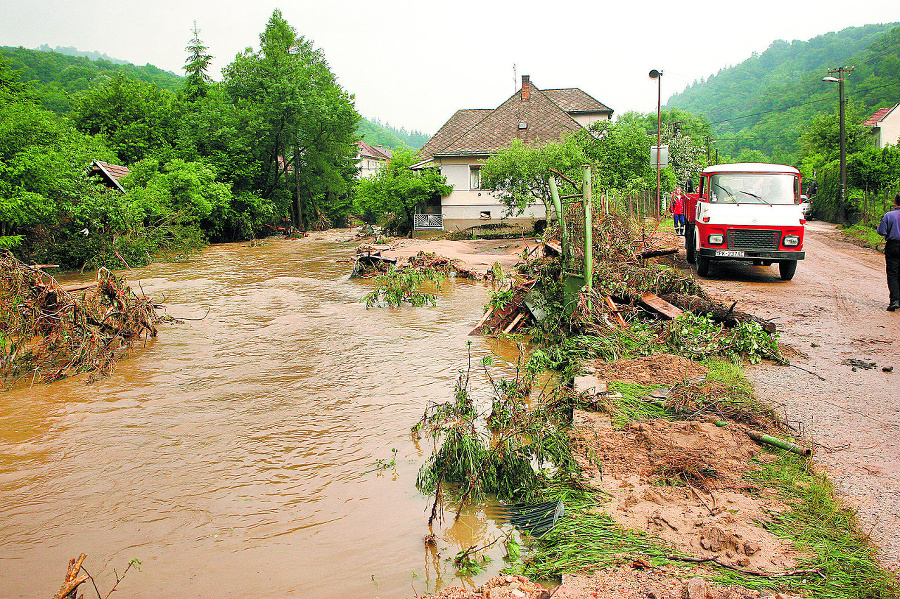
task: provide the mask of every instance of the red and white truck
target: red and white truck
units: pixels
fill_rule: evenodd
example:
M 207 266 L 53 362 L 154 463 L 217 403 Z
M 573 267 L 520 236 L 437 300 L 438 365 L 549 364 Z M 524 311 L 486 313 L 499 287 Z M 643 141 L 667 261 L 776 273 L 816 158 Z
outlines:
M 685 219 L 685 245 L 688 262 L 696 262 L 699 276 L 708 276 L 711 262 L 722 260 L 739 260 L 767 266 L 777 262 L 782 280 L 790 280 L 794 275 L 798 261 L 804 259 L 805 253 L 803 249 L 805 216 L 801 207 L 801 175 L 797 169 L 789 166 L 759 163 L 734 163 L 709 166 L 701 173 L 698 193 L 682 194 Z

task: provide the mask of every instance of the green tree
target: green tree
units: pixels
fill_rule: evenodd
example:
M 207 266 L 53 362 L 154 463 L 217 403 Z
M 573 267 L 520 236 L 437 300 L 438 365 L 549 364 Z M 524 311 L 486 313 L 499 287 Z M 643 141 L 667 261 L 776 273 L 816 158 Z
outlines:
M 317 214 L 316 202 L 347 194 L 351 179 L 355 134 L 359 119 L 350 96 L 337 83 L 322 53 L 288 24 L 279 10 L 275 10 L 260 38 L 260 51 L 246 50 L 224 69 L 224 85 L 233 102 L 248 115 L 249 130 L 256 141 L 252 149 L 252 157 L 260 165 L 251 188 L 262 198 L 275 200 L 289 209 L 298 228 L 304 229 L 309 218 Z
M 102 134 L 124 164 L 129 165 L 149 156 L 167 151 L 171 147 L 175 132 L 175 121 L 173 107 L 174 93 L 161 90 L 154 85 L 131 79 L 120 73 L 105 82 L 82 93 L 74 101 L 71 117 L 78 129 L 91 135 Z
M 452 188 L 437 169 L 410 170 L 410 166 L 416 162 L 415 153 L 409 149 L 396 150 L 390 161 L 375 176 L 359 181 L 356 190 L 355 207 L 360 212 L 382 216 L 387 215 L 398 232 L 404 233 L 412 230 L 416 206 L 429 200 L 451 194 Z
M 29 257 L 43 251 L 45 245 L 52 242 L 53 232 L 67 223 L 67 217 L 91 185 L 86 179 L 85 172 L 92 159 L 110 159 L 112 153 L 97 140 L 77 132 L 68 122 L 39 106 L 23 88 L 0 99 L 0 245 L 7 247 L 22 244 L 22 256 Z
M 527 145 L 516 139 L 506 148 L 489 158 L 482 166 L 482 186 L 487 189 L 506 206 L 507 215 L 514 216 L 522 214 L 529 205 L 539 201 L 543 203 L 549 216 L 552 212 L 552 199 L 548 182 L 552 169 L 562 173 L 574 181 L 579 182 L 583 176 L 580 167 L 588 162 L 578 135 L 571 135 L 559 142 L 550 143 L 542 147 Z
M 183 69 L 186 73 L 183 90 L 184 97 L 190 102 L 206 96 L 211 79 L 207 72 L 212 56 L 207 53 L 208 47 L 203 44 L 199 37 L 199 32 L 195 20 L 193 30 L 193 37 L 186 48 L 188 52 L 188 57 Z

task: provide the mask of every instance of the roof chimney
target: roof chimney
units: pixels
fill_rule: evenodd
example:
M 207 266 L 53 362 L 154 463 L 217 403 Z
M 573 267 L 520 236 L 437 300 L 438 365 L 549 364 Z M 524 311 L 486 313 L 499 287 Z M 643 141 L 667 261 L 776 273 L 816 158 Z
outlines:
M 530 80 L 530 76 L 526 75 L 522 75 L 522 82 L 521 99 L 524 101 L 529 100 L 530 96 L 530 86 L 531 88 Z

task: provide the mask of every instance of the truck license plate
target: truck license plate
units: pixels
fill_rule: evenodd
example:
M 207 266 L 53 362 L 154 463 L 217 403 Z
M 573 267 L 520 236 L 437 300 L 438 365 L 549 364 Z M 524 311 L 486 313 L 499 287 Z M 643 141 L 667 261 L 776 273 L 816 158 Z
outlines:
M 739 258 L 745 256 L 745 252 L 736 250 L 716 250 L 714 254 L 718 257 L 724 257 Z

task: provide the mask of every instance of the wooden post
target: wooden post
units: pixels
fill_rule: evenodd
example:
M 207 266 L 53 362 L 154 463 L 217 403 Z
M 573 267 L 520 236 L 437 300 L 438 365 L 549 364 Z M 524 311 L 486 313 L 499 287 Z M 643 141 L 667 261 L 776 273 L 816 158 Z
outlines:
M 550 177 L 549 184 L 554 207 L 557 213 L 558 220 L 560 225 L 561 247 L 564 264 L 568 264 L 570 256 L 569 244 L 564 213 L 556 182 L 554 177 Z
M 585 286 L 588 290 L 592 290 L 592 272 L 593 266 L 592 243 L 592 201 L 591 178 L 591 170 L 589 165 L 584 165 L 584 177 L 583 200 L 585 211 L 585 259 L 584 266 Z

